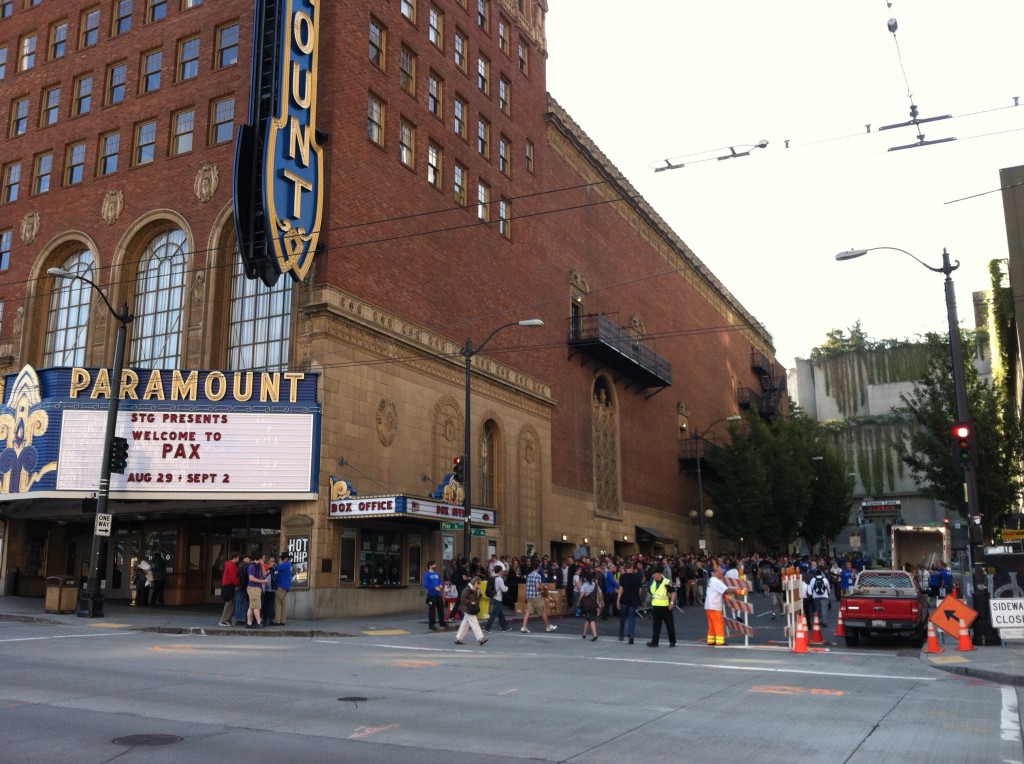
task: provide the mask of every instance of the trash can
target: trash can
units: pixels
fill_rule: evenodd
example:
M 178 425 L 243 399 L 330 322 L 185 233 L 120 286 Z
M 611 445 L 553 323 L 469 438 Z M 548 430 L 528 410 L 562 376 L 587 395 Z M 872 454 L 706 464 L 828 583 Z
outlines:
M 70 576 L 51 576 L 46 578 L 45 607 L 45 612 L 58 614 L 77 611 L 78 590 L 75 578 Z
M 19 568 L 15 566 L 9 566 L 5 571 L 3 591 L 3 596 L 12 596 L 16 594 L 19 574 Z

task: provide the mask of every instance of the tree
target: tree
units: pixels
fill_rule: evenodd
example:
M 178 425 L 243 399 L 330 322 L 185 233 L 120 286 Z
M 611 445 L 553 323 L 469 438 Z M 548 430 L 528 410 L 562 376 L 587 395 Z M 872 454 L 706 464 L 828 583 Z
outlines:
M 923 495 L 936 500 L 963 517 L 966 513 L 962 468 L 954 463 L 950 448 L 949 428 L 957 419 L 947 337 L 933 334 L 926 338 L 934 352 L 925 377 L 911 394 L 902 396 L 907 415 L 919 426 L 898 445 L 904 463 L 909 467 Z M 985 537 L 991 538 L 1002 517 L 1019 505 L 1024 477 L 1021 465 L 1021 424 L 1005 401 L 1005 392 L 981 381 L 973 364 L 965 363 L 965 373 L 968 404 L 978 446 L 977 480 L 978 494 Z M 973 357 L 973 338 L 966 338 L 965 358 Z

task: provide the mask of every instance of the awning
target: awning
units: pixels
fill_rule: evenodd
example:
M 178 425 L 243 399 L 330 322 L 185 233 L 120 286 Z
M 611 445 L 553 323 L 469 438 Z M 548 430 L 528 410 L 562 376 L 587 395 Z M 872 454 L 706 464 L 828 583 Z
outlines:
M 674 542 L 675 539 L 667 536 L 657 530 L 647 527 L 637 525 L 635 526 L 638 540 L 645 540 L 659 542 Z M 642 535 L 648 537 L 647 539 L 641 539 Z

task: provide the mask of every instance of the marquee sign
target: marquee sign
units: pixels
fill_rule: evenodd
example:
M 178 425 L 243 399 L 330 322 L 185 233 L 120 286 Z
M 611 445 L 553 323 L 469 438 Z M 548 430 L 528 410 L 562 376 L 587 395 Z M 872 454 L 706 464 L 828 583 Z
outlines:
M 141 370 L 127 369 L 122 373 L 120 409 L 115 434 L 129 441 L 126 473 L 111 475 L 110 490 L 114 499 L 158 498 L 237 499 L 239 495 L 270 499 L 315 499 L 317 492 L 321 409 L 317 401 L 317 374 L 290 372 Z M 88 497 L 97 491 L 110 389 L 109 371 L 105 369 L 61 368 L 34 370 L 27 366 L 19 375 L 9 375 L 5 387 L 10 392 L 0 412 L 0 431 L 7 430 L 8 448 L 0 457 L 0 502 L 30 496 L 58 498 Z
M 320 0 L 255 0 L 249 119 L 239 130 L 236 144 L 233 198 L 236 229 L 247 277 L 260 279 L 271 287 L 283 273 L 298 281 L 304 280 L 310 268 L 319 238 L 324 209 L 324 153 L 317 139 L 316 120 Z
M 466 515 L 462 505 L 453 505 L 413 496 L 396 495 L 364 497 L 357 496 L 331 501 L 329 505 L 328 517 L 332 519 L 344 519 L 366 517 L 415 517 L 432 520 L 445 521 L 457 520 L 461 523 Z M 472 507 L 472 524 L 477 525 L 496 526 L 496 512 L 491 509 Z

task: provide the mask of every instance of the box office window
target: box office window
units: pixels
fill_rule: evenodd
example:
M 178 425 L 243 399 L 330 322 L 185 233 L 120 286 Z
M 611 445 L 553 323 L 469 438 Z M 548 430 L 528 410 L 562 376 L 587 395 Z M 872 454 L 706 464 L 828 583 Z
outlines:
M 371 587 L 392 587 L 404 585 L 401 577 L 402 565 L 402 534 L 393 532 L 362 531 L 359 555 L 359 585 Z

